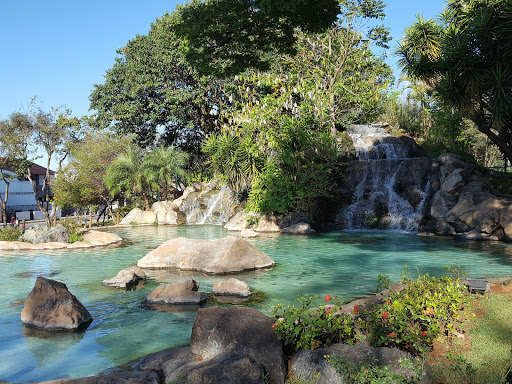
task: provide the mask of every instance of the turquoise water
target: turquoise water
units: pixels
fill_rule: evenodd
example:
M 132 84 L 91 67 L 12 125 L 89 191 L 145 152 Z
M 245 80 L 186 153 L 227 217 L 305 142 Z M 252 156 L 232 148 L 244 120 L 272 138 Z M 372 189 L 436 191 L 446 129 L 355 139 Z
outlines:
M 151 250 L 170 238 L 181 236 L 193 238 L 220 238 L 229 234 L 217 226 L 161 226 L 126 229 L 115 232 L 128 241 L 123 247 L 98 249 L 85 251 L 22 252 L 3 252 L 0 256 L 0 266 L 5 286 L 0 292 L 0 380 L 16 382 L 29 382 L 94 375 L 110 367 L 125 364 L 146 354 L 170 347 L 188 344 L 194 312 L 159 312 L 142 306 L 145 296 L 161 282 L 173 282 L 192 277 L 201 284 L 200 290 L 209 291 L 216 280 L 223 277 L 190 273 L 172 273 L 160 271 L 149 271 L 148 283 L 140 289 L 127 292 L 101 286 L 101 280 L 116 275 L 120 269 L 133 265 Z M 466 242 L 445 238 L 424 238 L 406 234 L 345 232 L 306 237 L 281 236 L 252 239 L 248 240 L 276 261 L 277 265 L 271 270 L 248 272 L 235 276 L 249 283 L 251 288 L 265 292 L 269 299 L 256 307 L 264 311 L 271 305 L 278 302 L 288 304 L 301 294 L 336 295 L 346 302 L 375 290 L 378 274 L 385 274 L 395 281 L 400 279 L 403 264 L 407 264 L 413 273 L 420 272 L 440 276 L 446 264 L 460 263 L 471 277 L 512 276 L 512 244 Z M 35 335 L 22 325 L 20 318 L 22 302 L 31 290 L 38 275 L 46 276 L 65 283 L 69 289 L 88 309 L 94 320 L 85 332 L 75 334 Z

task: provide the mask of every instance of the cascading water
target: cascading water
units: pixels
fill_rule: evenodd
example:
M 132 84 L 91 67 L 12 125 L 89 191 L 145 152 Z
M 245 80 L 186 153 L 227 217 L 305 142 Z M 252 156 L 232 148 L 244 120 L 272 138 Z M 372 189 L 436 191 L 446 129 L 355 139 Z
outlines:
M 426 199 L 429 193 L 428 175 L 430 168 L 430 159 L 426 157 L 410 157 L 410 148 L 405 145 L 403 140 L 387 135 L 384 128 L 379 126 L 356 125 L 347 130 L 353 140 L 358 160 L 351 163 L 348 179 L 355 189 L 351 204 L 346 207 L 343 213 L 347 227 L 351 229 L 383 229 L 413 232 L 417 230 L 418 223 L 422 216 Z
M 228 221 L 230 207 L 234 201 L 233 193 L 226 185 L 222 185 L 219 190 L 206 191 L 198 194 L 191 194 L 189 198 L 185 200 L 180 209 L 186 215 L 187 224 L 206 224 L 221 225 Z

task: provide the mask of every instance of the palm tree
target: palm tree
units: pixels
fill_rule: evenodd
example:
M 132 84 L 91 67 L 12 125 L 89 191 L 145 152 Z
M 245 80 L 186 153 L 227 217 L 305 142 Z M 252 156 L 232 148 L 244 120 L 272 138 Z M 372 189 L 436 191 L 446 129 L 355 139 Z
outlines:
M 150 211 L 149 197 L 148 199 L 149 184 L 144 172 L 143 163 L 143 155 L 139 149 L 134 146 L 130 146 L 127 151 L 119 155 L 107 168 L 105 179 L 106 184 L 112 195 L 116 195 L 122 192 L 134 193 L 142 193 L 145 204 L 145 209 Z
M 177 176 L 184 177 L 186 173 L 184 168 L 188 161 L 190 156 L 189 154 L 173 147 L 168 147 L 160 146 L 147 155 L 144 159 L 143 166 L 143 170 L 144 176 L 149 183 L 157 184 L 159 188 L 161 188 L 164 200 L 167 200 L 169 190 L 174 180 L 176 188 L 178 188 Z

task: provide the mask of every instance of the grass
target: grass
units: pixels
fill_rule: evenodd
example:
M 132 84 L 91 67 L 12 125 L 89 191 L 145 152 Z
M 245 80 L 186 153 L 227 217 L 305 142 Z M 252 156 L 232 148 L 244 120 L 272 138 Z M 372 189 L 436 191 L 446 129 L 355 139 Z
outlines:
M 478 298 L 475 309 L 476 317 L 468 323 L 465 338 L 452 341 L 445 340 L 442 344 L 437 342 L 428 362 L 432 365 L 434 376 L 434 383 L 439 384 L 500 384 L 511 382 L 512 376 L 512 283 L 508 283 L 505 293 L 482 296 Z

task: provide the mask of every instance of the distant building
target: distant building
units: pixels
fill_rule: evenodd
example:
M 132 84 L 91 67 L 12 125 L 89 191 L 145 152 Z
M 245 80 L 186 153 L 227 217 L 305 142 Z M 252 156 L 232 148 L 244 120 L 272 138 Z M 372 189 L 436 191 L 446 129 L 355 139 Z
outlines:
M 17 217 L 30 219 L 35 218 L 40 218 L 41 213 L 37 205 L 36 201 L 30 181 L 25 178 L 20 179 L 14 178 L 10 183 L 6 208 L 8 219 L 11 214 L 17 213 L 22 211 L 25 212 Z M 36 184 L 37 197 L 40 202 L 45 204 L 46 194 L 42 192 L 42 187 L 46 173 L 46 168 L 34 163 L 30 169 L 31 175 Z M 0 158 L 0 173 L 14 175 L 14 172 L 6 165 L 4 159 Z M 5 198 L 5 190 L 6 184 L 4 180 L 0 178 L 0 194 L 3 202 Z M 55 176 L 55 172 L 50 169 L 50 179 L 53 180 Z M 53 196 L 49 185 L 47 187 L 49 191 L 48 195 L 52 201 Z M 2 213 L 0 205 L 0 214 Z

